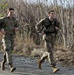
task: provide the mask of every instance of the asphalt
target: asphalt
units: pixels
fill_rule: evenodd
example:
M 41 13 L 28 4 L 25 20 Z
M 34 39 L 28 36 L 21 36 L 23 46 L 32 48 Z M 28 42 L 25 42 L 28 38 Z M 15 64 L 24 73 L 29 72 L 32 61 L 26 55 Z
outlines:
M 5 67 L 6 67 L 5 71 L 2 71 L 0 68 L 0 75 L 74 75 L 74 67 L 63 67 L 59 64 L 57 64 L 57 67 L 61 70 L 59 71 L 58 72 L 54 74 L 52 71 L 52 69 L 48 62 L 46 60 L 42 65 L 42 69 L 40 69 L 42 70 L 38 69 L 37 62 L 37 58 L 30 57 L 26 57 L 18 55 L 13 55 L 13 64 L 16 68 L 16 71 L 12 73 L 10 73 L 9 64 L 8 66 L 7 62 Z M 0 52 L 0 63 L 3 59 L 3 54 L 4 53 Z

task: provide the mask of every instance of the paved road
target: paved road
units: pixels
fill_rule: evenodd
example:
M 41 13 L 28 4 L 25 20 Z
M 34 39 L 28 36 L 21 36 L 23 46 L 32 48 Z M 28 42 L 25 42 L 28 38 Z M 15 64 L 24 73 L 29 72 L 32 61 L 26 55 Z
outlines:
M 62 67 L 59 65 L 56 67 L 60 68 L 60 71 L 55 74 L 52 73 L 52 70 L 48 62 L 44 62 L 42 66 L 42 70 L 39 70 L 37 66 L 37 63 L 36 58 L 26 57 L 21 56 L 17 55 L 13 55 L 13 57 L 14 63 L 13 63 L 16 68 L 17 68 L 15 72 L 14 73 L 10 73 L 9 71 L 9 67 L 6 63 L 6 70 L 5 71 L 1 71 L 1 68 L 0 71 L 0 75 L 74 75 L 74 67 L 70 68 L 71 67 L 68 68 Z M 2 61 L 3 53 L 0 53 L 0 63 Z

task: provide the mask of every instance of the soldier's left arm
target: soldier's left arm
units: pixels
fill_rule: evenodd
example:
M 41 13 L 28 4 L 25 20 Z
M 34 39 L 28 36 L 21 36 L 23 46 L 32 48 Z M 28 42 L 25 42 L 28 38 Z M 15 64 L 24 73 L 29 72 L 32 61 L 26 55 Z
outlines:
M 56 24 L 55 25 L 56 29 L 60 29 L 60 24 L 58 20 L 56 18 L 55 22 L 56 20 Z
M 17 20 L 15 22 L 15 27 L 14 25 L 15 31 L 18 31 L 19 27 L 19 24 Z

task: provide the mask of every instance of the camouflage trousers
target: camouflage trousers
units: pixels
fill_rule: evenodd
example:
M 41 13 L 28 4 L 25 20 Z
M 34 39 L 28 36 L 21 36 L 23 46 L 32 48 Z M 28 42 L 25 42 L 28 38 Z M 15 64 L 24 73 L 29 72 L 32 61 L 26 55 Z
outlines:
M 41 60 L 46 60 L 44 59 L 48 58 L 48 60 L 51 65 L 52 66 L 56 66 L 56 64 L 53 56 L 54 44 L 56 39 L 55 34 L 49 34 L 48 36 L 47 34 L 45 38 L 47 50 L 46 53 L 45 51 L 41 58 Z
M 14 46 L 14 36 L 12 35 L 5 35 L 2 39 L 3 46 L 4 50 L 4 57 L 3 57 L 5 61 L 7 61 L 8 64 L 13 63 L 12 60 L 12 53 Z

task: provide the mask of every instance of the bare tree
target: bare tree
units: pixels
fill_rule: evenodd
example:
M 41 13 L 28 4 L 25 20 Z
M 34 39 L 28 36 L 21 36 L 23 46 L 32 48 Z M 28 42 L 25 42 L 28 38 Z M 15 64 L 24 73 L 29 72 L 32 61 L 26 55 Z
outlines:
M 53 3 L 51 0 L 48 4 L 48 0 L 42 0 L 44 1 L 40 0 L 36 0 L 36 2 L 32 3 L 31 1 L 23 0 L 6 0 L 5 2 L 4 0 L 2 4 L 6 2 L 8 5 L 8 7 L 14 7 L 16 11 L 17 15 L 16 15 L 19 20 L 20 24 L 20 34 L 18 35 L 21 35 L 21 38 L 24 39 L 26 38 L 26 36 L 34 40 L 36 42 L 40 39 L 37 39 L 39 36 L 37 32 L 36 31 L 35 26 L 39 20 L 45 17 L 47 17 L 47 12 L 52 9 L 54 9 L 56 14 L 57 19 L 59 19 L 61 32 L 63 34 L 61 38 L 61 34 L 59 34 L 58 39 L 57 43 L 58 42 L 59 44 L 61 40 L 61 45 L 62 45 L 67 48 L 72 48 L 70 47 L 74 46 L 74 3 L 71 4 L 69 0 L 59 0 L 59 3 L 58 0 L 53 0 Z M 5 12 L 0 6 L 0 11 L 1 13 L 5 13 Z M 26 35 L 26 33 L 29 35 L 29 36 Z M 74 0 L 70 0 L 72 1 Z M 27 29 L 26 27 L 27 25 Z

